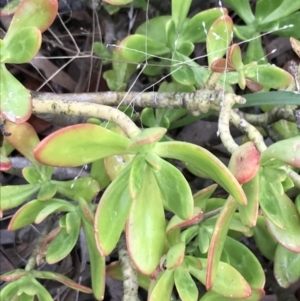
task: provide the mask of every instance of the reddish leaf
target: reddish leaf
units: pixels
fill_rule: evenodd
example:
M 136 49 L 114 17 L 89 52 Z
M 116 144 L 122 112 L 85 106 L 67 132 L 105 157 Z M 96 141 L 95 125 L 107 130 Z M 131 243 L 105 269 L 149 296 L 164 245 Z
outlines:
M 15 270 L 7 272 L 7 273 L 0 275 L 0 280 L 3 281 L 13 281 L 22 277 L 27 274 L 27 271 L 26 271 L 22 269 L 15 269 Z
M 223 248 L 227 234 L 229 226 L 235 211 L 237 207 L 236 201 L 230 196 L 224 205 L 222 210 L 217 220 L 213 234 L 211 239 L 211 243 L 208 252 L 207 268 L 206 277 L 206 286 L 207 290 L 212 289 L 217 278 L 218 269 Z
M 153 152 L 162 157 L 171 158 L 183 161 L 189 166 L 191 166 L 196 170 L 201 170 L 199 171 L 212 179 L 219 184 L 233 196 L 238 203 L 246 205 L 247 201 L 246 197 L 240 185 L 236 179 L 223 163 L 217 158 L 204 148 L 189 143 L 174 141 L 176 142 L 158 142 Z
M 235 70 L 229 63 L 225 58 L 221 58 L 214 60 L 211 65 L 211 71 L 214 72 L 219 73 L 235 71 Z
M 48 279 L 60 282 L 66 286 L 78 291 L 86 293 L 92 293 L 92 291 L 91 289 L 87 287 L 77 283 L 65 276 L 61 274 L 53 272 L 45 271 L 32 270 L 30 273 L 31 273 L 33 277 L 43 279 Z
M 124 153 L 130 143 L 129 139 L 113 132 L 100 126 L 92 124 L 79 124 L 75 125 L 69 126 L 53 133 L 43 140 L 41 142 L 34 150 L 34 155 L 39 161 L 52 166 L 77 166 L 86 164 L 105 157 Z
M 57 0 L 23 0 L 18 7 L 12 20 L 10 26 L 8 30 L 7 35 L 12 35 L 20 29 L 27 27 L 36 27 L 42 32 L 46 30 L 50 26 L 54 20 L 57 14 L 58 8 L 58 4 Z
M 252 291 L 249 285 L 243 276 L 234 268 L 230 265 L 224 262 L 220 262 L 217 270 L 218 276 L 215 281 L 213 285 L 210 289 L 216 293 L 220 294 L 222 296 L 231 298 L 235 299 L 242 298 L 246 299 L 248 297 L 252 295 Z M 206 267 L 208 264 L 208 260 L 201 257 L 201 262 L 203 266 L 203 269 L 200 269 L 194 266 L 189 264 L 189 269 L 191 274 L 201 282 L 205 284 L 206 271 Z
M 10 160 L 6 155 L 5 149 L 2 147 L 0 147 L 0 171 L 5 171 L 9 170 L 12 166 L 12 162 Z
M 257 173 L 259 169 L 259 160 L 260 154 L 257 150 L 253 142 L 250 141 L 244 144 L 243 144 L 236 149 L 233 153 L 228 166 L 229 169 L 237 179 L 240 184 L 246 183 L 247 182 L 254 178 Z
M 200 220 L 203 215 L 203 210 L 200 208 L 195 207 L 194 210 L 193 214 L 191 218 L 187 220 L 184 220 L 175 215 L 176 216 L 173 216 L 169 222 L 166 230 L 167 232 L 168 233 L 176 229 L 190 226 L 196 223 Z
M 12 123 L 10 122 L 6 122 L 6 130 L 12 134 L 4 138 L 9 142 L 9 143 L 21 153 L 36 166 L 40 172 L 41 165 L 36 160 L 33 155 L 33 150 L 35 146 L 39 143 L 39 139 L 34 129 L 30 124 L 26 122 L 19 124 Z
M 247 79 L 246 77 L 246 84 L 249 89 L 253 92 L 257 92 L 261 91 L 264 87 L 264 86 L 250 79 Z

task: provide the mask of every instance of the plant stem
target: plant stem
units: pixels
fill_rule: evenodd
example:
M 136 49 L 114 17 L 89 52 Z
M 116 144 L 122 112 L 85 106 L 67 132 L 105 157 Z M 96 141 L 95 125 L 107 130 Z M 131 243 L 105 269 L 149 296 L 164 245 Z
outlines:
M 207 88 L 211 89 L 215 89 L 219 80 L 222 75 L 222 73 L 212 72 L 209 77 L 205 85 L 207 86 Z
M 130 138 L 131 138 L 138 134 L 140 130 L 130 118 L 125 114 L 117 109 L 108 106 L 85 102 L 67 101 L 59 99 L 50 99 L 52 100 L 33 101 L 33 113 L 49 113 L 71 115 L 88 116 L 100 118 L 110 121 L 114 122 L 119 125 Z
M 59 94 L 39 92 L 31 92 L 33 107 L 35 108 L 39 102 L 50 102 L 54 103 L 58 101 L 84 103 L 89 103 L 100 104 L 110 106 L 115 106 L 119 107 L 120 105 L 127 106 L 133 105 L 142 108 L 150 107 L 163 109 L 168 108 L 172 109 L 180 108 L 184 108 L 188 110 L 192 113 L 202 112 L 204 113 L 209 111 L 210 109 L 219 110 L 219 106 L 223 99 L 224 95 L 228 95 L 232 98 L 242 98 L 231 93 L 224 93 L 223 91 L 204 89 L 203 89 L 188 93 L 182 93 L 178 92 L 174 93 L 148 92 L 110 92 L 88 93 L 73 93 Z
M 26 265 L 25 269 L 26 271 L 30 271 L 34 269 L 37 263 L 37 258 L 40 254 L 42 245 L 44 240 L 51 230 L 55 222 L 55 220 L 51 215 L 46 222 L 46 224 L 38 239 L 37 240 L 36 245 Z
M 231 153 L 235 152 L 233 151 L 238 148 L 238 146 L 232 137 L 230 133 L 229 122 L 231 118 L 232 120 L 233 112 L 232 107 L 237 103 L 241 104 L 245 103 L 245 99 L 242 98 L 238 96 L 233 96 L 230 94 L 225 94 L 224 99 L 225 100 L 220 103 L 220 111 L 218 127 L 219 134 L 222 142 L 225 147 L 230 153 Z
M 240 130 L 248 136 L 249 140 L 254 142 L 259 152 L 263 152 L 267 148 L 264 142 L 263 137 L 256 128 L 242 117 L 248 117 L 252 122 L 255 116 L 247 115 L 235 109 L 231 108 L 236 104 L 244 104 L 246 99 L 231 93 L 226 93 L 222 91 L 204 89 L 189 93 L 158 93 L 154 92 L 140 93 L 135 93 L 117 92 L 65 94 L 61 95 L 52 93 L 47 93 L 31 92 L 33 108 L 33 113 L 59 114 L 85 116 L 96 117 L 112 121 L 118 124 L 131 139 L 141 131 L 130 118 L 122 112 L 109 106 L 132 105 L 140 107 L 165 108 L 185 108 L 195 115 L 208 112 L 210 110 L 220 111 L 219 122 L 219 132 L 222 142 L 229 152 L 233 152 L 238 146 L 230 134 L 229 125 L 230 121 Z M 288 174 L 296 186 L 300 188 L 300 175 L 287 168 Z M 282 117 L 281 108 L 277 113 L 269 113 L 271 117 L 266 118 L 274 118 L 272 114 L 278 114 Z M 260 118 L 264 119 L 266 117 L 258 117 L 260 123 Z M 288 111 L 289 118 L 291 118 Z
M 238 114 L 237 111 L 233 110 L 231 112 L 231 122 L 240 130 L 247 135 L 248 139 L 252 141 L 255 145 L 258 151 L 261 153 L 267 149 L 267 147 L 261 134 L 254 126 L 249 123 Z
M 240 115 L 250 123 L 252 124 L 252 125 L 265 127 L 272 124 L 277 121 L 281 120 L 281 119 L 293 122 L 297 121 L 296 120 L 295 116 L 294 116 L 292 108 L 290 106 L 286 107 L 281 106 L 279 107 L 275 107 L 269 111 L 261 114 L 255 115 L 257 114 L 249 114 L 241 112 L 240 111 Z
M 119 258 L 121 265 L 124 282 L 123 280 L 123 301 L 139 301 L 138 294 L 138 286 L 137 273 L 135 269 L 133 268 L 131 259 L 130 259 L 126 246 L 125 234 L 122 234 L 119 241 L 118 246 L 118 250 Z

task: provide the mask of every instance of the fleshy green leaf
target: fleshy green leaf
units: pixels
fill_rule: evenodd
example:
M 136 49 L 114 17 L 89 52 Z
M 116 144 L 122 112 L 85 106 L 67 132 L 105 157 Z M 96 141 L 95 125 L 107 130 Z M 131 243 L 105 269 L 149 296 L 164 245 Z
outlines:
M 178 268 L 176 267 L 180 266 L 184 258 L 185 250 L 185 243 L 183 242 L 179 242 L 171 247 L 168 252 L 167 254 L 166 261 L 166 268 L 170 270 L 171 269 Z
M 262 167 L 259 173 L 259 196 L 261 209 L 262 209 L 266 217 L 279 227 L 283 229 L 285 221 L 284 220 L 284 215 L 280 204 L 281 200 L 281 196 L 280 195 L 275 193 L 274 183 L 269 182 L 265 177 L 263 172 L 263 168 Z
M 34 150 L 34 155 L 37 160 L 51 166 L 67 166 L 72 167 L 86 164 L 105 157 L 123 153 L 128 146 L 130 140 L 127 138 L 102 127 L 92 124 L 79 124 L 75 125 L 69 126 L 53 133 L 40 142 Z
M 299 194 L 296 198 L 295 203 L 297 210 L 300 216 L 300 196 Z
M 115 6 L 121 5 L 125 5 L 133 1 L 134 0 L 103 0 L 103 1 L 112 5 L 117 5 Z
M 166 23 L 165 32 L 166 30 L 166 38 L 167 38 L 166 42 L 166 46 L 170 48 L 172 52 L 178 49 L 178 33 L 176 32 L 176 28 L 175 21 L 172 19 Z
M 194 201 L 194 206 L 197 207 L 202 208 L 204 211 L 206 208 L 206 203 L 210 196 L 213 194 L 217 187 L 217 184 L 213 184 L 199 191 L 193 195 Z
M 174 21 L 176 26 L 177 32 L 180 32 L 182 26 L 186 18 L 189 11 L 192 0 L 184 0 L 186 1 L 178 0 L 172 0 L 172 18 Z
M 189 227 L 180 234 L 180 241 L 182 241 L 186 244 L 190 243 L 196 236 L 198 233 L 198 228 L 199 228 L 196 224 L 195 226 L 191 226 Z M 173 230 L 172 232 L 169 231 L 168 234 L 168 238 L 170 233 L 174 232 L 176 233 L 177 232 Z
M 0 147 L 0 171 L 5 171 L 9 170 L 12 166 L 12 162 L 11 161 L 7 156 L 7 155 L 6 151 L 4 147 Z
M 197 301 L 198 299 L 198 289 L 185 264 L 181 266 L 180 266 L 175 270 L 174 275 L 174 279 L 176 288 L 181 300 L 184 301 Z
M 192 193 L 190 188 L 186 180 L 180 171 L 174 166 L 163 159 L 157 158 L 160 169 L 153 169 L 153 173 L 155 177 L 165 204 L 166 204 L 167 209 L 173 212 L 179 217 L 184 220 L 188 220 L 192 217 L 194 204 Z
M 92 164 L 90 173 L 90 177 L 98 182 L 101 189 L 104 189 L 111 181 L 105 169 L 104 160 L 105 159 L 101 159 L 94 161 Z
M 278 245 L 276 250 L 274 264 L 274 274 L 276 279 L 278 283 L 281 287 L 288 288 L 292 284 L 297 281 L 300 277 L 300 252 L 296 253 L 289 250 L 280 245 Z
M 254 31 L 251 37 L 249 37 L 250 41 L 247 48 L 246 54 L 244 58 L 244 64 L 250 64 L 254 62 L 258 62 L 260 64 L 265 64 L 267 63 L 264 50 L 262 46 L 262 42 L 261 35 L 260 33 L 254 30 Z M 252 76 L 251 73 L 249 77 L 254 76 L 252 72 Z
M 8 229 L 12 231 L 22 228 L 34 222 L 38 223 L 40 222 L 49 215 L 57 211 L 63 212 L 64 211 L 74 211 L 76 207 L 71 203 L 64 200 L 56 199 L 52 199 L 48 201 L 33 200 L 21 207 L 14 215 L 9 224 Z
M 29 91 L 9 72 L 6 68 L 4 64 L 0 64 L 0 71 L 1 75 L 0 88 L 1 93 L 0 96 L 1 108 L 0 112 L 4 119 L 17 123 L 21 123 L 26 121 L 30 117 L 31 113 L 31 97 Z
M 27 184 L 25 185 L 1 186 L 0 189 L 1 200 L 0 203 L 0 210 L 2 211 L 17 207 L 27 200 L 27 199 L 39 190 L 40 186 L 39 184 Z
M 39 300 L 48 301 L 53 301 L 53 298 L 52 297 L 46 288 L 41 285 L 38 287 L 37 296 Z
M 237 206 L 236 201 L 231 197 L 229 197 L 224 205 L 215 225 L 215 227 L 212 236 L 210 245 L 208 251 L 208 255 L 206 277 L 206 281 L 205 283 L 207 291 L 213 288 L 218 280 L 217 273 L 219 277 L 220 260 L 229 226 L 232 219 Z
M 22 169 L 22 175 L 24 176 L 25 180 L 31 184 L 36 184 L 42 181 L 40 173 L 38 172 L 36 168 L 31 166 L 28 166 Z
M 287 178 L 287 175 L 285 170 L 278 168 L 270 166 L 265 166 L 263 169 L 263 174 L 265 178 L 269 183 L 282 182 Z M 271 161 L 267 162 L 270 163 L 274 163 Z
M 130 193 L 131 197 L 134 201 L 137 197 L 142 187 L 143 183 L 143 178 L 144 172 L 146 165 L 145 157 L 142 153 L 142 155 L 137 155 L 133 162 L 131 166 L 130 172 L 128 186 L 129 184 Z
M 118 242 L 125 225 L 132 203 L 128 184 L 128 180 L 130 172 L 130 168 L 126 167 L 108 187 L 105 191 L 97 208 L 95 216 L 95 236 L 98 250 L 102 256 L 106 256 L 112 252 Z
M 120 47 L 120 51 L 122 56 L 126 61 L 139 63 L 144 61 L 148 57 L 164 55 L 169 53 L 170 49 L 165 46 L 165 45 L 147 37 L 143 35 L 135 34 L 136 35 L 131 35 L 127 37 L 121 42 Z
M 130 212 L 128 220 L 126 224 L 126 234 L 127 246 L 130 256 L 138 270 L 143 274 L 150 275 L 157 267 L 163 254 L 164 245 L 166 236 L 165 233 L 165 219 L 161 194 L 155 178 L 150 168 L 146 167 L 143 177 L 143 184 L 140 192 L 137 198 L 133 203 Z
M 37 198 L 40 200 L 48 200 L 52 198 L 53 198 L 57 191 L 57 189 L 56 185 L 55 185 L 49 181 L 44 181 L 46 182 L 41 183 L 41 185 Z
M 83 221 L 83 227 L 87 244 L 89 255 L 90 264 L 91 272 L 91 278 L 93 291 L 94 295 L 97 300 L 101 300 L 104 298 L 105 282 L 105 257 L 102 257 L 98 252 L 95 240 L 93 227 L 90 224 Z
M 34 157 L 33 154 L 34 147 L 39 143 L 39 139 L 37 134 L 35 130 L 32 125 L 26 122 L 19 124 L 12 123 L 10 122 L 6 122 L 6 130 L 12 134 L 4 139 L 21 153 L 34 165 L 37 170 L 41 175 L 43 179 L 50 179 L 52 172 L 53 168 L 39 163 Z
M 154 152 L 158 155 L 162 157 L 176 159 L 183 161 L 197 169 L 198 169 L 216 182 L 232 195 L 238 203 L 245 205 L 247 202 L 246 197 L 240 185 L 232 174 L 223 163 L 208 151 L 203 148 L 189 143 L 181 142 L 161 142 L 156 145 Z
M 244 206 L 240 205 L 239 206 L 239 210 L 241 221 L 247 226 L 252 227 L 256 225 L 257 218 L 258 216 L 258 212 L 260 197 L 259 198 L 260 194 L 259 174 L 257 173 L 255 177 L 250 181 L 246 183 L 243 185 L 243 189 L 247 197 L 248 204 Z
M 22 0 L 13 0 L 11 1 L 4 6 L 4 7 L 0 9 L 0 15 L 4 16 L 6 15 L 10 15 L 14 13 L 15 13 L 16 10 L 21 1 Z
M 3 281 L 13 281 L 18 279 L 22 277 L 28 273 L 28 272 L 23 269 L 17 269 L 10 271 L 1 275 L 0 276 L 0 280 Z
M 277 245 L 277 243 L 275 239 L 271 235 L 267 228 L 265 220 L 265 217 L 261 216 L 259 216 L 257 220 L 257 224 L 254 228 L 254 239 L 257 246 L 260 251 L 263 255 L 264 256 L 271 261 L 275 260 L 274 259 L 274 256 Z
M 68 228 L 64 226 L 51 242 L 48 248 L 46 256 L 46 261 L 50 264 L 56 263 L 64 258 L 71 252 L 75 245 L 77 241 L 79 233 L 81 219 L 77 212 L 71 212 L 66 214 L 66 219 L 68 222 Z
M 104 162 L 105 170 L 111 181 L 113 181 L 117 176 L 132 160 L 134 156 L 129 154 L 127 155 L 117 155 L 104 158 Z
M 200 300 L 201 301 L 232 301 L 233 299 L 224 297 L 212 291 L 208 291 Z M 264 290 L 257 290 L 253 289 L 252 291 L 252 295 L 250 297 L 241 299 L 234 299 L 236 301 L 254 301 L 263 300 L 263 298 L 265 295 L 265 294 Z
M 10 26 L 6 35 L 8 36 L 15 35 L 20 29 L 28 27 L 36 27 L 42 32 L 46 30 L 50 26 L 54 20 L 57 14 L 58 8 L 58 0 L 24 0 L 18 7 L 11 22 Z
M 36 278 L 54 280 L 52 281 L 57 281 L 65 285 L 66 286 L 78 291 L 86 293 L 92 293 L 92 290 L 89 288 L 77 283 L 76 282 L 61 274 L 53 272 L 47 271 L 45 271 L 31 270 L 31 275 Z
M 199 250 L 202 254 L 206 254 L 208 251 L 210 243 L 211 237 L 210 233 L 206 230 L 206 227 L 204 227 L 201 225 L 200 224 L 198 235 L 198 244 Z
M 13 34 L 14 35 L 9 35 L 5 36 L 4 40 L 5 46 L 1 55 L 7 58 L 2 63 L 19 64 L 26 63 L 33 59 L 37 53 L 41 45 L 42 39 L 40 30 L 35 27 L 27 27 L 17 30 L 19 31 Z
M 282 89 L 287 87 L 293 82 L 293 78 L 291 74 L 290 74 L 286 71 L 276 66 L 272 65 L 256 65 L 258 66 L 249 68 L 245 67 L 245 76 L 250 79 L 261 84 L 266 87 L 276 89 Z
M 192 216 L 191 219 L 187 220 L 183 220 L 177 216 L 176 215 L 171 218 L 166 229 L 167 233 L 171 231 L 179 228 L 186 227 L 195 223 L 200 220 L 203 214 L 203 210 L 201 208 L 195 207 L 194 206 L 194 211 Z
M 165 28 L 166 24 L 171 18 L 171 16 L 156 16 L 145 22 L 138 27 L 135 33 L 138 34 L 146 36 L 149 38 L 165 45 L 166 43 L 166 34 L 165 30 L 159 30 L 163 28 Z
M 154 127 L 146 129 L 143 130 L 131 140 L 131 142 L 128 148 L 129 150 L 141 152 L 148 152 L 150 147 L 155 145 L 155 143 L 161 139 L 167 131 L 167 129 L 159 127 Z
M 241 274 L 234 268 L 230 265 L 224 262 L 219 262 L 218 271 L 217 273 L 218 275 L 211 290 L 216 293 L 220 294 L 222 296 L 236 299 L 241 298 L 246 298 L 250 296 L 252 292 L 250 286 Z M 204 268 L 199 269 L 194 266 L 189 264 L 189 269 L 190 273 L 202 283 L 205 284 L 206 273 L 206 269 L 208 260 L 201 258 L 201 262 Z
M 233 23 L 231 17 L 224 15 L 220 17 L 213 23 L 208 32 L 206 45 L 207 49 L 209 65 L 210 66 L 213 61 L 217 59 L 222 58 L 225 54 L 230 44 L 232 39 L 233 29 Z
M 253 22 L 255 18 L 252 12 L 251 5 L 250 7 L 250 2 L 247 0 L 242 0 L 238 1 L 234 0 L 224 0 L 225 3 L 232 9 L 233 9 L 236 14 L 247 24 L 249 24 Z
M 170 300 L 173 288 L 174 282 L 174 271 L 165 270 L 160 276 L 154 285 L 154 287 L 150 293 L 149 294 L 148 300 L 151 301 L 163 301 Z
M 241 70 L 244 66 L 243 62 L 242 61 L 242 57 L 241 50 L 238 44 L 233 44 L 229 49 L 227 56 L 228 56 L 228 64 L 236 70 L 241 71 Z
M 279 28 L 283 28 L 280 30 L 276 30 L 275 34 L 281 36 L 287 37 L 290 38 L 290 37 L 299 38 L 300 36 L 298 29 L 300 25 L 300 12 L 298 11 L 296 12 L 291 14 L 285 17 L 279 19 L 274 22 L 278 27 Z
M 274 158 L 281 160 L 286 163 L 290 165 L 295 167 L 300 168 L 300 136 L 295 137 L 277 142 L 269 146 L 261 155 L 260 161 L 262 165 L 266 164 L 268 161 Z
M 246 280 L 251 287 L 255 289 L 263 289 L 265 284 L 265 275 L 260 263 L 254 254 L 245 246 L 243 244 L 228 236 L 225 241 L 224 250 L 229 258 L 228 263 L 241 273 L 241 274 Z
M 17 293 L 19 289 L 20 281 L 14 281 L 9 283 L 0 290 L 0 299 L 3 301 L 9 301 L 13 300 L 13 298 Z
M 297 11 L 300 7 L 300 3 L 296 1 L 290 0 L 284 0 L 286 1 L 278 0 L 261 0 L 257 2 L 255 16 L 258 21 L 260 24 L 264 24 L 277 20 L 290 14 L 295 11 Z
M 80 178 L 68 181 L 51 181 L 51 183 L 55 184 L 57 188 L 57 191 L 63 195 L 73 200 L 78 201 L 82 198 L 87 202 L 91 202 L 95 197 L 98 193 L 100 189 L 99 185 L 97 181 L 89 177 L 82 177 L 84 178 Z
M 185 57 L 177 51 L 175 51 L 173 58 L 176 63 L 172 65 L 171 70 L 172 77 L 179 83 L 183 85 L 195 85 L 196 82 L 192 66 L 191 67 L 192 62 L 189 58 L 185 59 Z M 179 63 L 182 62 L 182 64 Z
M 41 285 L 41 284 L 28 273 L 28 274 L 20 279 L 19 280 L 21 285 L 19 286 L 19 290 L 18 294 L 25 294 L 29 296 L 33 296 L 36 295 Z M 26 301 L 29 299 L 25 298 Z
M 280 195 L 278 191 L 273 187 L 273 192 L 275 196 L 279 201 L 279 205 L 283 216 L 284 224 L 284 229 L 280 228 L 273 223 L 272 221 L 267 218 L 266 220 L 267 226 L 270 232 L 281 245 L 287 249 L 296 252 L 300 252 L 300 242 L 299 238 L 300 228 L 300 217 L 294 204 L 289 198 L 286 194 Z
M 93 50 L 96 54 L 98 56 L 103 59 L 108 58 L 106 59 L 111 59 L 112 57 L 112 55 L 109 49 L 103 43 L 96 41 L 93 45 Z
M 181 33 L 179 37 L 179 41 L 189 41 L 193 43 L 198 42 L 204 42 L 206 38 L 208 30 L 215 21 L 217 19 L 223 15 L 223 14 L 227 15 L 227 11 L 226 9 L 216 8 L 212 8 L 214 9 L 209 9 L 201 12 L 192 17 L 191 19 L 187 21 L 187 25 L 183 28 Z

